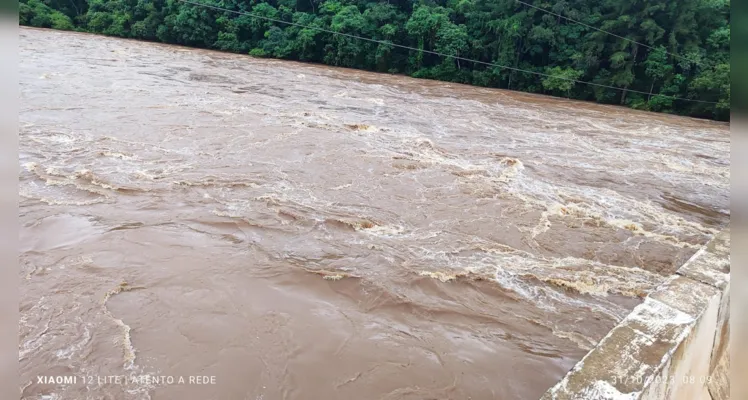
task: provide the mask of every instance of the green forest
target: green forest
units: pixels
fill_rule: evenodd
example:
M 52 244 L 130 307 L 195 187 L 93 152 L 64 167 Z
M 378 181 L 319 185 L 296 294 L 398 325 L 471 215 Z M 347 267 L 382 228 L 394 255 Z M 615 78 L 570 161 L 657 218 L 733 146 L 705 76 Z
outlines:
M 257 56 L 296 60 L 489 87 L 531 92 L 610 104 L 619 104 L 639 109 L 729 121 L 730 109 L 730 0 L 456 0 L 189 0 L 237 12 L 222 11 L 171 0 L 20 0 L 19 21 L 22 25 L 79 31 L 220 50 Z M 376 43 L 337 33 L 376 39 Z M 601 86 L 578 83 L 574 80 L 594 83 Z M 396 46 L 412 47 L 426 52 Z

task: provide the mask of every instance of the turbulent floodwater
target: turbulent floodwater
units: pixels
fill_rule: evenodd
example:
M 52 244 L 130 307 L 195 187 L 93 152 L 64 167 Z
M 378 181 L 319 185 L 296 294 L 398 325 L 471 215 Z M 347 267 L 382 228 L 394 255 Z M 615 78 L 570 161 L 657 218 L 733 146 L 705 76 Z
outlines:
M 21 317 L 19 347 L 22 399 L 531 399 L 541 396 L 651 289 L 729 221 L 729 134 L 728 125 L 532 95 L 79 34 L 22 28 L 20 36 L 20 233 Z M 214 384 L 194 385 L 130 378 L 214 376 Z M 38 383 L 37 376 L 79 376 L 75 383 Z

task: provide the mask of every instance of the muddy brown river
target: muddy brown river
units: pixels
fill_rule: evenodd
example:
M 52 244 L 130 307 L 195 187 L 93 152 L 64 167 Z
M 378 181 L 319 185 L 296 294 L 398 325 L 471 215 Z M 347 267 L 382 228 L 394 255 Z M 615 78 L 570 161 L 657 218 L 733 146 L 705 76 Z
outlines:
M 651 290 L 729 221 L 729 125 L 499 90 L 65 32 L 20 29 L 20 276 L 21 282 L 19 350 L 21 399 L 264 399 L 535 399 L 548 389 Z

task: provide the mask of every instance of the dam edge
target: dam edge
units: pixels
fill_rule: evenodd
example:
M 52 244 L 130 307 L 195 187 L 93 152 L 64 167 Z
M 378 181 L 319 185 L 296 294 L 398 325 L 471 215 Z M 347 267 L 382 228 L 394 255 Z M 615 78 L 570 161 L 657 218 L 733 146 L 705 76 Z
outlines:
M 616 400 L 695 399 L 726 400 L 730 398 L 729 357 L 730 331 L 729 327 L 730 289 L 730 231 L 729 227 L 718 234 L 663 283 L 650 293 L 642 304 L 638 306 L 611 331 L 555 385 L 542 396 L 541 400 L 603 399 Z

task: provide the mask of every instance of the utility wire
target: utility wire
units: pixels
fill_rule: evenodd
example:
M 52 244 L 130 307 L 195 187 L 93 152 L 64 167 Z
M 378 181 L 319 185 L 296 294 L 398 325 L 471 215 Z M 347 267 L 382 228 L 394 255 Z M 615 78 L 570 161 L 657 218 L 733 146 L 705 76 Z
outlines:
M 529 7 L 569 21 L 599 32 L 604 33 L 629 42 L 634 43 L 652 50 L 658 50 L 656 48 L 637 41 L 590 25 L 585 23 L 540 7 L 534 5 L 521 0 L 513 0 Z M 665 51 L 665 54 L 700 65 L 701 63 L 698 62 L 680 55 Z
M 623 88 L 554 75 L 493 63 L 470 59 L 462 57 L 393 43 L 386 41 L 369 38 L 313 26 L 309 26 L 287 21 L 272 18 L 247 12 L 237 11 L 189 0 L 175 0 L 177 1 L 197 6 L 235 14 L 248 16 L 269 21 L 317 31 L 385 45 L 395 47 L 416 51 L 448 58 L 470 62 L 483 65 L 523 72 L 549 78 L 557 79 L 604 88 L 646 95 L 653 97 L 665 97 L 677 100 L 711 104 L 717 104 L 717 102 L 684 98 L 661 94 L 652 94 L 648 92 Z

